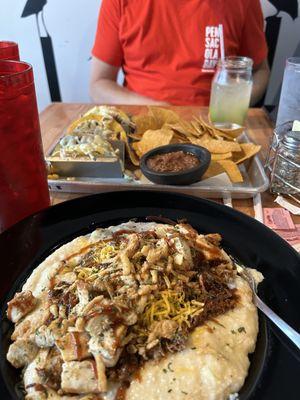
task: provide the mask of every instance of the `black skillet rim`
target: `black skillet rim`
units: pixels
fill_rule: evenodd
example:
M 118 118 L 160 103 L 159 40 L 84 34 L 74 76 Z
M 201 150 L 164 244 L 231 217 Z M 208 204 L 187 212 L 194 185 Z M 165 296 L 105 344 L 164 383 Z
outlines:
M 163 193 L 147 191 L 126 191 L 126 196 L 140 197 L 144 197 L 144 201 L 148 202 L 151 196 L 156 197 L 156 201 L 158 195 L 163 197 L 169 201 L 172 200 L 176 202 L 181 201 L 186 203 L 185 207 L 187 207 L 189 202 L 196 202 L 202 208 L 210 207 L 212 213 L 219 212 L 230 218 L 237 219 L 237 221 L 249 224 L 256 230 L 262 232 L 273 241 L 283 248 L 290 259 L 294 258 L 298 263 L 300 259 L 298 254 L 278 236 L 263 225 L 241 213 L 234 210 L 228 209 L 223 206 L 208 200 L 199 199 L 191 196 L 168 193 Z M 114 192 L 95 195 L 73 200 L 69 202 L 55 206 L 29 217 L 7 231 L 0 235 L 0 243 L 4 244 L 11 235 L 18 235 L 18 231 L 22 231 L 22 228 L 37 219 L 41 219 L 41 222 L 38 221 L 38 229 L 45 230 L 48 222 L 48 227 L 50 221 L 53 216 L 57 218 L 60 222 L 64 220 L 64 213 L 70 208 L 72 209 L 71 216 L 78 218 L 83 213 L 75 211 L 78 206 L 86 206 L 84 217 L 88 218 L 94 206 L 94 213 L 101 210 L 96 210 L 98 201 L 103 200 L 107 197 L 115 197 L 116 201 L 120 195 L 124 197 L 124 191 L 119 192 Z M 246 398 L 260 399 L 262 397 L 256 397 L 256 388 L 253 388 L 255 398 L 249 392 Z M 1 378 L 0 387 L 0 392 L 6 395 L 4 391 L 4 383 Z M 2 353 L 1 362 L 1 374 L 4 361 Z M 48 252 L 53 250 L 57 245 L 48 248 Z M 273 397 L 264 397 L 264 399 L 275 399 L 274 394 Z M 78 230 L 73 234 L 77 237 Z M 96 226 L 90 226 L 89 231 Z M 62 241 L 68 241 L 69 237 Z M 34 261 L 36 266 L 37 260 Z M 30 274 L 30 270 L 26 273 Z M 269 351 L 267 349 L 266 356 Z M 258 386 L 262 386 L 258 382 Z M 183 210 L 181 206 L 180 211 Z M 93 204 L 92 208 L 89 207 Z M 2 336 L 2 328 L 1 333 Z M 2 337 L 1 342 L 2 345 Z

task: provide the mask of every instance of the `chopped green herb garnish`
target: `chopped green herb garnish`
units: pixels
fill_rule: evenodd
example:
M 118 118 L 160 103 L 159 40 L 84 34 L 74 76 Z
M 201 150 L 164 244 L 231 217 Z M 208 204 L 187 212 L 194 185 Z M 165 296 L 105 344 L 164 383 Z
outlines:
M 244 327 L 242 326 L 238 328 L 238 332 L 241 333 L 243 332 L 246 333 L 246 331 Z

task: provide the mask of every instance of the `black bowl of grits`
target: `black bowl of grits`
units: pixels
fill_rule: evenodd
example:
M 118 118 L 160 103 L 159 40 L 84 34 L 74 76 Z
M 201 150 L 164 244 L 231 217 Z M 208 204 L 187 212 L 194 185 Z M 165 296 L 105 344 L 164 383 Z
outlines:
M 140 166 L 143 173 L 149 180 L 157 184 L 170 185 L 189 185 L 198 182 L 206 171 L 211 161 L 211 155 L 209 151 L 203 147 L 191 144 L 170 144 L 153 149 L 142 156 Z

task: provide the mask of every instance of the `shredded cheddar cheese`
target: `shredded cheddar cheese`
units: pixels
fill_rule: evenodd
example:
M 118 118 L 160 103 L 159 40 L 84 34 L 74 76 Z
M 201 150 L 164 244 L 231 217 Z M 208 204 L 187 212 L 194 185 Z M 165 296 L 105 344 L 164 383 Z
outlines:
M 170 289 L 159 292 L 157 298 L 147 303 L 143 314 L 142 315 L 141 324 L 144 328 L 149 329 L 153 322 L 157 321 L 166 320 L 166 319 L 176 321 L 181 329 L 184 324 L 190 327 L 189 319 L 203 312 L 204 304 L 195 300 L 190 301 L 186 301 L 184 292 L 178 292 Z
M 105 260 L 110 258 L 116 254 L 116 250 L 113 246 L 109 245 L 108 245 L 101 249 L 100 254 L 100 259 Z
M 109 245 L 105 245 L 105 246 L 95 253 L 93 258 L 95 262 L 100 263 L 115 256 L 117 254 L 118 248 L 115 246 Z

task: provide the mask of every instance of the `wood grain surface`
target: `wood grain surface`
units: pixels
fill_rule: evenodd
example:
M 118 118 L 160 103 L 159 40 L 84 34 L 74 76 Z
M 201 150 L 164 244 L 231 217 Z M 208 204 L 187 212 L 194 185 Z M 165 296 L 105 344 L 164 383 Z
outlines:
M 46 155 L 54 144 L 63 134 L 66 127 L 83 113 L 93 106 L 92 104 L 56 103 L 52 103 L 40 114 L 40 119 L 44 151 Z M 273 129 L 272 124 L 266 112 L 262 109 L 257 108 L 253 108 L 249 110 L 245 125 L 250 139 L 262 146 L 260 157 L 263 163 L 266 157 Z M 178 113 L 182 118 L 189 119 L 194 115 L 207 115 L 208 111 L 205 107 L 188 106 L 186 107 L 178 106 L 166 107 Z M 253 199 L 234 199 L 232 202 L 234 208 L 250 216 L 254 216 Z M 51 196 L 52 205 L 68 200 L 87 195 L 85 194 L 61 193 L 53 192 Z M 143 112 L 147 112 L 147 106 L 136 106 L 120 105 L 119 108 L 131 114 L 138 114 Z M 274 196 L 268 192 L 264 192 L 262 196 L 263 207 L 274 207 L 278 206 L 274 202 Z M 300 217 L 293 216 L 294 223 L 300 223 Z M 223 200 L 215 200 L 220 202 Z

